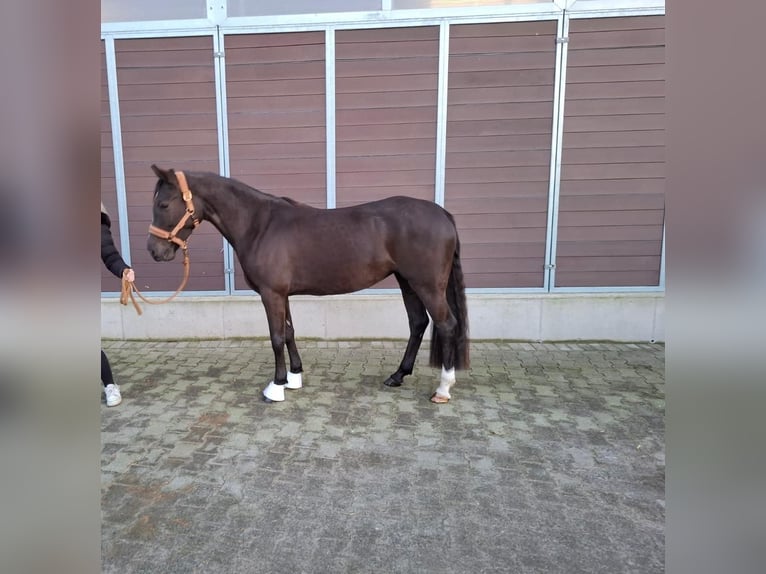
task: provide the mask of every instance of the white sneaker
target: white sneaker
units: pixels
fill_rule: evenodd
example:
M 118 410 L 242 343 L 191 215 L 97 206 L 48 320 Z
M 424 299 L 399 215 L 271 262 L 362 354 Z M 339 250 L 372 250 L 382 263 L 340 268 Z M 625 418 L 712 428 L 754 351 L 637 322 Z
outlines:
M 106 403 L 108 407 L 116 406 L 120 404 L 122 399 L 120 394 L 119 387 L 115 384 L 108 384 L 105 388 Z

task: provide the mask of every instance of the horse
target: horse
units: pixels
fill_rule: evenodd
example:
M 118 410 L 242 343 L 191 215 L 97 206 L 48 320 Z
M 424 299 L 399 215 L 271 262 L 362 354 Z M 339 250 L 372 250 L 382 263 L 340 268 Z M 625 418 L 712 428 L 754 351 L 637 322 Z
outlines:
M 349 207 L 320 210 L 294 200 L 261 192 L 239 181 L 208 172 L 185 172 L 151 166 L 158 179 L 153 195 L 152 220 L 147 248 L 156 262 L 173 260 L 180 246 L 186 255 L 188 238 L 201 221 L 209 221 L 233 246 L 248 285 L 260 295 L 266 313 L 275 364 L 274 377 L 262 391 L 264 402 L 284 402 L 286 389 L 301 389 L 303 371 L 288 300 L 290 295 L 305 294 L 318 296 L 348 293 L 368 288 L 393 274 L 398 282 L 407 313 L 410 333 L 404 355 L 398 369 L 383 382 L 387 387 L 399 387 L 412 371 L 430 316 L 433 321 L 430 366 L 442 369 L 439 384 L 429 400 L 435 403 L 449 403 L 456 370 L 469 368 L 469 341 L 465 289 L 460 257 L 460 243 L 454 217 L 437 203 L 409 197 L 397 196 Z M 287 371 L 284 353 L 286 346 L 291 368 Z

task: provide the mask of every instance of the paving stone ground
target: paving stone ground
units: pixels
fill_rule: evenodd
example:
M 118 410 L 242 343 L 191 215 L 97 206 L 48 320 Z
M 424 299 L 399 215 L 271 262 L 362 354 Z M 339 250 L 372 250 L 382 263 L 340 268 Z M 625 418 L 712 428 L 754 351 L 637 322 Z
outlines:
M 437 384 L 438 371 L 427 366 L 427 343 L 421 350 L 415 372 L 400 389 L 385 388 L 381 382 L 398 367 L 405 341 L 299 341 L 305 372 L 303 390 L 289 391 L 285 403 L 263 404 L 259 394 L 274 372 L 270 343 L 258 340 L 217 340 L 188 342 L 102 341 L 125 399 L 117 408 L 102 407 L 102 562 L 106 573 L 441 573 L 655 573 L 664 572 L 664 346 L 648 344 L 472 342 L 472 369 L 459 373 L 450 404 L 434 405 L 427 400 Z

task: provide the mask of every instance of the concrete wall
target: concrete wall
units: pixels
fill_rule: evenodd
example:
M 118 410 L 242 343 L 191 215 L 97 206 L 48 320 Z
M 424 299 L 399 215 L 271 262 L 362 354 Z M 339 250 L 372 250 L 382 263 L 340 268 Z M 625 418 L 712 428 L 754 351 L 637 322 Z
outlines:
M 664 293 L 608 293 L 568 294 L 496 294 L 468 295 L 470 336 L 475 339 L 502 339 L 544 341 L 573 340 L 665 341 Z M 131 305 L 121 306 L 116 298 L 104 298 L 101 302 L 101 333 L 104 338 L 127 339 L 156 339 L 265 337 L 269 334 L 264 311 L 258 296 L 214 297 L 197 297 L 189 296 L 161 305 L 141 305 L 145 313 L 139 317 Z M 320 297 L 298 296 L 291 298 L 291 309 L 298 338 L 342 339 L 355 338 L 407 338 L 408 330 L 405 308 L 399 295 L 371 294 Z

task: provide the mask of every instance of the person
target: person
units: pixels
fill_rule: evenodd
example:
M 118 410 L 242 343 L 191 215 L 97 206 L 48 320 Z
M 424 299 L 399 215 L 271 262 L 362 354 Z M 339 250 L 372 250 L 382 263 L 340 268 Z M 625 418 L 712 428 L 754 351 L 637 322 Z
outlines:
M 101 257 L 104 264 L 109 271 L 119 278 L 124 278 L 132 282 L 136 279 L 133 269 L 125 262 L 114 243 L 111 233 L 111 220 L 102 201 L 101 206 Z M 108 408 L 119 405 L 122 399 L 119 387 L 115 382 L 108 359 L 103 349 L 101 349 L 101 378 Z

